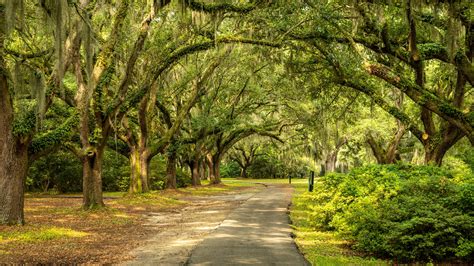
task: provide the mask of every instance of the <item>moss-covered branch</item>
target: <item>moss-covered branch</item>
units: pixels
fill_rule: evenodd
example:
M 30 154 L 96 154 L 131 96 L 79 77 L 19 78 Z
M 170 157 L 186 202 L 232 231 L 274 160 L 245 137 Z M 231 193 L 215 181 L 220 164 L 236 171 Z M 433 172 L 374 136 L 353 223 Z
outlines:
M 378 106 L 398 120 L 403 124 L 423 143 L 423 133 L 410 118 L 407 114 L 403 113 L 400 109 L 395 106 L 391 105 L 385 101 L 382 97 L 377 94 L 377 90 L 367 83 L 366 82 L 362 83 L 363 80 L 366 80 L 366 77 L 361 77 L 359 76 L 354 78 L 341 80 L 340 84 L 348 87 L 354 89 L 363 93 L 373 100 Z
M 186 0 L 185 3 L 187 7 L 195 11 L 199 11 L 209 13 L 226 12 L 243 13 L 241 14 L 247 13 L 255 9 L 257 5 L 251 4 L 244 4 L 236 5 L 228 3 L 206 3 L 198 1 L 190 0 Z
M 474 134 L 473 130 L 474 126 L 474 116 L 473 112 L 466 114 L 448 102 L 436 96 L 436 95 L 405 78 L 396 74 L 388 68 L 383 66 L 373 64 L 367 67 L 367 71 L 371 74 L 383 80 L 399 89 L 416 103 L 421 106 L 422 106 L 435 113 L 464 132 L 471 142 L 474 144 Z
M 219 37 L 215 40 L 208 40 L 180 47 L 176 49 L 165 58 L 156 64 L 150 72 L 150 74 L 145 83 L 140 89 L 132 93 L 124 103 L 120 105 L 119 113 L 125 113 L 133 106 L 139 103 L 142 98 L 147 94 L 161 74 L 175 64 L 181 59 L 187 55 L 194 53 L 211 49 L 217 44 L 238 43 L 256 45 L 278 48 L 282 46 L 280 43 L 269 41 L 227 36 L 228 37 Z M 108 115 L 114 113 L 115 108 L 111 107 L 108 110 Z M 118 106 L 115 102 L 113 106 Z
M 116 95 L 116 100 L 113 107 L 111 108 L 112 112 L 107 112 L 107 114 L 115 114 L 119 108 L 125 100 L 127 92 L 131 83 L 136 63 L 141 52 L 143 50 L 144 44 L 148 36 L 148 33 L 150 29 L 150 25 L 154 16 L 153 14 L 149 14 L 143 21 L 141 27 L 140 32 L 135 42 L 130 55 L 127 62 L 125 74 L 122 78 L 118 91 Z
M 121 3 L 115 15 L 114 22 L 112 26 L 112 30 L 106 43 L 98 56 L 96 63 L 92 72 L 91 83 L 95 87 L 98 83 L 104 73 L 105 69 L 109 67 L 113 59 L 114 51 L 117 44 L 120 39 L 120 33 L 124 24 L 125 19 L 129 10 L 130 0 L 125 0 L 120 2 Z
M 77 126 L 79 122 L 79 118 L 77 114 L 74 114 L 65 121 L 65 122 L 55 129 L 36 136 L 31 142 L 28 149 L 29 154 L 32 159 L 33 160 L 38 157 L 42 154 L 46 153 L 51 150 L 58 146 L 63 142 L 69 139 L 73 135 L 74 131 L 73 129 Z
M 28 59 L 40 57 L 50 54 L 53 52 L 53 49 L 49 49 L 37 52 L 33 52 L 29 53 L 21 52 L 13 50 L 14 49 L 5 48 L 5 51 L 6 53 L 18 58 L 24 59 Z
M 13 134 L 16 136 L 23 138 L 30 136 L 35 133 L 37 122 L 37 115 L 34 107 L 30 108 L 24 112 L 19 113 L 15 115 L 13 123 Z
M 213 48 L 217 44 L 236 43 L 249 44 L 277 48 L 282 47 L 280 43 L 276 42 L 261 40 L 229 36 L 219 37 L 214 40 L 209 40 L 200 42 L 193 44 L 180 47 L 175 50 L 167 57 L 158 64 L 152 72 L 153 74 L 153 80 L 155 80 L 167 69 L 175 63 L 180 59 L 189 54 L 193 53 L 207 50 Z

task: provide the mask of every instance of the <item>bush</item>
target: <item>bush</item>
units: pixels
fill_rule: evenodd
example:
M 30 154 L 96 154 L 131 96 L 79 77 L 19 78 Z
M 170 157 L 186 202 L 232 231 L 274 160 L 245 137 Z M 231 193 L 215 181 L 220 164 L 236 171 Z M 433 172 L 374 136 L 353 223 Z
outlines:
M 225 178 L 230 177 L 239 177 L 240 175 L 240 168 L 238 164 L 234 161 L 228 161 L 228 162 L 221 164 L 220 171 L 221 177 Z
M 105 151 L 103 164 L 102 171 L 103 169 L 102 175 L 103 191 L 128 191 L 130 186 L 130 164 L 128 159 L 110 150 Z
M 82 191 L 82 166 L 80 161 L 75 156 L 68 152 L 59 151 L 40 158 L 33 163 L 29 169 L 26 182 L 26 187 L 27 191 L 38 191 L 45 192 L 52 189 L 61 193 L 74 192 L 78 192 Z
M 404 262 L 417 261 L 443 260 L 453 258 L 472 259 L 474 254 L 474 185 L 467 180 L 463 183 L 454 179 L 448 170 L 436 167 L 399 165 L 381 166 L 377 165 L 354 169 L 348 175 L 330 174 L 317 183 L 315 192 L 307 199 L 313 214 L 313 227 L 337 231 L 341 236 L 353 242 L 356 249 L 384 257 L 392 257 Z
M 176 175 L 177 187 L 179 188 L 183 188 L 191 185 L 192 184 L 192 180 L 190 174 L 189 174 L 184 170 L 181 168 L 177 168 Z

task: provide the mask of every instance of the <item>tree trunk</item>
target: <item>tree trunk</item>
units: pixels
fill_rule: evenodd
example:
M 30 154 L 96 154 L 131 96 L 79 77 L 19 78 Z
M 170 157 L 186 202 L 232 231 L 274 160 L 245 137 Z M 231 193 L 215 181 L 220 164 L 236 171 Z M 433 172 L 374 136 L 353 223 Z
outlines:
M 207 169 L 207 180 L 211 181 L 213 178 L 214 175 L 213 170 L 213 164 L 211 159 L 210 161 L 208 157 L 207 156 L 205 162 Z M 211 178 L 212 176 L 212 179 Z
M 206 165 L 204 161 L 202 160 L 199 161 L 200 173 L 200 178 L 201 180 L 205 180 L 207 179 L 206 172 Z
M 242 167 L 241 170 L 241 177 L 244 178 L 248 178 L 247 169 L 247 167 Z
M 142 173 L 140 177 L 141 178 L 142 188 L 142 192 L 145 193 L 150 191 L 150 186 L 149 182 L 150 174 L 150 166 L 151 158 L 147 157 L 149 156 L 145 156 L 141 158 L 141 165 Z
M 424 163 L 427 165 L 432 165 L 441 166 L 445 155 L 450 148 L 464 136 L 460 131 L 456 129 L 456 132 L 453 132 L 454 135 L 446 134 L 441 142 L 437 144 L 433 144 L 428 142 L 424 145 L 425 157 Z
M 325 161 L 325 171 L 328 173 L 337 171 L 336 170 L 336 166 L 338 153 L 341 147 L 347 143 L 347 138 L 343 138 L 338 140 L 336 145 L 335 149 L 328 154 Z
M 0 176 L 0 224 L 14 225 L 15 224 L 24 224 L 24 181 L 27 173 L 28 163 L 27 148 L 14 142 L 15 140 L 11 133 L 6 139 L 2 131 L 2 133 L 0 141 L 1 147 Z
M 87 154 L 82 157 L 83 169 L 83 209 L 91 209 L 98 208 L 106 206 L 103 201 L 102 188 L 102 167 L 104 150 L 104 146 L 98 146 L 93 152 L 92 148 Z
M 144 193 L 149 191 L 149 186 L 148 182 L 149 174 L 149 160 L 148 155 L 146 151 L 141 151 L 141 152 L 137 149 L 132 149 L 130 153 L 131 178 L 130 181 L 130 193 Z
M 209 169 L 209 176 L 210 184 L 219 184 L 221 183 L 220 176 L 220 157 L 218 154 L 214 155 L 208 154 L 206 157 Z
M 26 136 L 22 143 L 22 138 L 15 137 L 13 133 L 13 102 L 9 90 L 6 67 L 3 54 L 5 22 L 4 6 L 0 4 L 0 111 L 0 205 L 0 224 L 24 224 L 24 182 L 28 167 L 28 156 L 27 149 L 29 141 Z
M 218 157 L 214 158 L 213 165 L 213 178 L 212 178 L 210 183 L 213 184 L 219 184 L 221 183 L 220 174 L 220 156 L 216 156 Z
M 325 168 L 327 173 L 334 172 L 335 172 L 336 168 L 337 156 L 338 150 L 330 152 L 325 161 Z
M 166 182 L 166 187 L 170 189 L 175 189 L 177 188 L 176 169 L 176 155 L 173 151 L 173 153 L 169 153 L 167 163 L 166 176 L 167 184 Z
M 441 166 L 444 157 L 447 151 L 459 141 L 465 134 L 455 126 L 446 122 L 442 124 L 440 130 L 435 133 L 442 137 L 440 140 L 436 138 L 432 139 L 435 134 L 434 127 L 433 125 L 430 132 L 428 130 L 429 135 L 428 135 L 426 140 L 423 141 L 425 152 L 425 164 L 432 164 L 436 165 Z M 453 105 L 461 109 L 464 101 L 465 88 L 466 80 L 462 73 L 458 70 L 458 76 L 456 84 L 456 88 L 454 94 Z M 427 119 L 425 118 L 428 122 L 432 122 L 431 116 Z M 424 119 L 425 125 L 426 123 Z
M 376 158 L 377 164 L 385 164 L 385 152 L 379 144 L 370 133 L 369 133 L 367 137 L 367 143 L 368 143 L 375 158 Z
M 378 164 L 391 164 L 396 163 L 397 159 L 398 151 L 398 147 L 403 136 L 405 132 L 405 128 L 402 124 L 398 122 L 398 127 L 397 132 L 392 140 L 388 144 L 385 149 L 381 143 L 374 138 L 371 133 L 367 133 L 367 141 L 376 159 Z
M 189 162 L 189 164 L 192 176 L 192 185 L 195 186 L 199 186 L 201 185 L 200 178 L 200 168 L 199 161 L 197 160 L 193 160 Z

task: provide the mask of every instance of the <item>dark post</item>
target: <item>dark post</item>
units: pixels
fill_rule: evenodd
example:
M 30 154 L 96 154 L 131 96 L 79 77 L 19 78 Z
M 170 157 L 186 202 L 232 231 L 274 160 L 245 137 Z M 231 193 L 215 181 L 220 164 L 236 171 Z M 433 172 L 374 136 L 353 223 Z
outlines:
M 289 180 L 289 184 L 291 184 L 291 179 L 292 179 L 291 175 L 288 176 Z
M 309 179 L 309 192 L 313 192 L 314 184 L 314 171 L 311 171 L 311 175 Z

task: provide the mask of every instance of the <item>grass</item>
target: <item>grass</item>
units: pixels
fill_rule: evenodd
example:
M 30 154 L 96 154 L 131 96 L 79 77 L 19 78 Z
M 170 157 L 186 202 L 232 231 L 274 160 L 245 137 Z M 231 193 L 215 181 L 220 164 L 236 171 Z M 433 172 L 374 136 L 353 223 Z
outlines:
M 222 180 L 224 184 L 234 186 L 232 185 L 243 186 L 253 186 L 257 183 L 268 184 L 288 184 L 289 182 L 288 178 L 279 178 L 275 179 L 271 178 L 267 179 L 261 179 L 239 178 L 222 178 Z M 293 178 L 292 180 L 292 184 L 300 185 L 307 184 L 307 179 L 297 178 Z
M 201 186 L 203 187 L 198 187 L 196 188 L 190 187 L 179 189 L 177 190 L 179 191 L 187 194 L 199 196 L 204 195 L 210 195 L 227 192 L 230 191 L 235 190 L 235 187 L 229 186 Z
M 247 184 L 233 183 L 223 185 L 208 185 L 208 182 L 198 187 L 191 187 L 181 188 L 174 190 L 166 190 L 152 191 L 147 193 L 130 195 L 124 193 L 123 197 L 113 200 L 114 203 L 132 205 L 151 205 L 167 208 L 179 207 L 187 202 L 179 199 L 183 196 L 205 196 L 225 193 L 239 189 L 241 187 L 245 187 L 255 185 L 250 183 Z
M 305 198 L 303 194 L 308 193 L 306 183 L 300 182 L 292 182 L 295 188 L 290 215 L 294 235 L 296 236 L 295 241 L 298 246 L 308 261 L 313 265 L 389 265 L 388 262 L 368 257 L 363 257 L 351 250 L 348 246 L 349 243 L 339 238 L 332 232 L 325 232 L 316 230 L 309 225 L 309 211 L 304 203 Z
M 0 232 L 0 243 L 3 244 L 14 241 L 25 242 L 38 242 L 49 241 L 59 239 L 74 238 L 78 238 L 83 237 L 89 235 L 88 233 L 73 230 L 68 228 L 56 227 L 19 227 L 14 231 Z
M 153 191 L 145 193 L 128 195 L 121 198 L 115 200 L 115 202 L 123 204 L 134 205 L 142 204 L 145 205 L 158 205 L 164 207 L 171 207 L 179 205 L 183 203 L 183 202 L 172 197 L 165 196 L 159 191 Z

